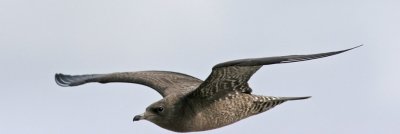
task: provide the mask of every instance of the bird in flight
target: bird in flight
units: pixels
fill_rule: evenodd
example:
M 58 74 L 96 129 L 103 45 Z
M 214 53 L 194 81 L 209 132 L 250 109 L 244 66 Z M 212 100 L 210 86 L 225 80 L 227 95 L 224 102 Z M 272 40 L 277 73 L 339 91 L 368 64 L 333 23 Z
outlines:
M 280 97 L 256 95 L 251 94 L 252 90 L 249 86 L 248 82 L 252 75 L 264 65 L 296 62 L 309 60 L 331 56 L 362 46 L 362 45 L 356 47 L 344 50 L 324 53 L 304 55 L 295 55 L 259 58 L 242 59 L 230 61 L 218 64 L 213 67 L 210 75 L 204 81 L 189 75 L 176 72 L 164 71 L 148 71 L 126 72 L 121 72 L 106 74 L 67 75 L 63 74 L 55 74 L 55 80 L 57 84 L 64 87 L 75 86 L 93 82 L 104 83 L 120 82 L 129 83 L 141 84 L 152 88 L 162 95 L 162 99 L 148 106 L 143 114 L 134 116 L 133 121 L 147 120 L 163 128 L 177 132 L 188 132 L 209 130 L 219 128 L 231 124 L 248 117 L 254 115 L 264 112 L 286 101 L 307 99 L 311 96 L 299 97 Z

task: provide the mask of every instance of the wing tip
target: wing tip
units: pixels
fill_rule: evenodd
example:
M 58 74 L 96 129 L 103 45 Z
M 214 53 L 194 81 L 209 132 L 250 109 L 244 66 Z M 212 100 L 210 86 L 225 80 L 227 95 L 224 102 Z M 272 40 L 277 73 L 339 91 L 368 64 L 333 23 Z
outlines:
M 330 52 L 326 53 L 329 55 L 325 56 L 325 57 L 338 54 L 348 51 L 355 49 L 364 45 L 362 44 L 348 49 L 338 51 Z
M 348 49 L 337 51 L 323 53 L 317 54 L 312 54 L 317 57 L 313 57 L 307 58 L 294 59 L 287 61 L 282 61 L 279 63 L 288 63 L 302 61 L 310 60 L 315 59 L 326 57 L 339 54 L 344 52 L 349 51 L 353 49 L 355 49 L 364 45 L 365 44 L 361 44 L 361 45 L 356 46 Z M 212 68 L 213 70 L 217 68 L 229 66 L 233 66 L 241 64 L 243 62 L 249 62 L 244 60 L 249 60 L 247 59 L 238 59 L 240 60 L 236 60 L 220 63 L 216 65 Z M 267 63 L 263 64 L 261 65 L 266 65 Z M 272 58 L 270 57 L 265 57 L 268 58 Z M 274 64 L 273 62 L 272 64 Z
M 344 50 L 338 52 L 340 53 L 348 51 L 355 49 L 364 45 L 365 44 L 362 44 L 357 46 Z
M 338 51 L 325 53 L 328 55 L 322 57 L 326 57 L 339 54 L 345 52 L 355 49 L 364 45 L 365 44 L 362 44 L 348 49 Z
M 70 75 L 66 75 L 61 73 L 56 73 L 55 76 L 55 81 L 57 84 L 58 85 L 62 87 L 67 87 L 71 86 L 70 83 L 71 85 L 71 81 L 66 78 Z

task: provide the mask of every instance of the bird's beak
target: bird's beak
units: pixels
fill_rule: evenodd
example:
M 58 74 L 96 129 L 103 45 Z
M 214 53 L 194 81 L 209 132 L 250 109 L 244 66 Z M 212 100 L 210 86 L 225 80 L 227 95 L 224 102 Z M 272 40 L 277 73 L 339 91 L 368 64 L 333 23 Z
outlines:
M 133 121 L 138 121 L 144 119 L 144 114 L 142 114 L 134 116 Z

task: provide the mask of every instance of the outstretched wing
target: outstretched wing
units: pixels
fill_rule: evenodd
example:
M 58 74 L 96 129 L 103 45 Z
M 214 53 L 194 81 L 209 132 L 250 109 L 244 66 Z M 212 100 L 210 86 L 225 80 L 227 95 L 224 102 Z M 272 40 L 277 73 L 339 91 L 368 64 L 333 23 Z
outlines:
M 335 55 L 361 46 L 361 45 L 356 47 L 344 50 L 332 52 L 323 53 L 306 55 L 295 55 L 272 57 L 245 59 L 230 61 L 218 64 L 214 66 L 210 75 L 197 89 L 192 92 L 190 97 L 197 98 L 211 98 L 223 96 L 232 91 L 240 91 L 246 93 L 251 93 L 251 89 L 248 85 L 248 81 L 253 74 L 264 65 L 276 64 L 285 63 L 296 62 L 310 60 Z
M 148 86 L 154 89 L 158 92 L 164 97 L 177 92 L 186 92 L 189 90 L 193 90 L 197 88 L 203 81 L 199 79 L 185 74 L 175 72 L 161 71 L 141 71 L 139 72 L 124 72 L 105 74 L 99 74 L 77 75 L 72 75 L 56 74 L 55 79 L 57 84 L 64 87 L 72 86 L 76 86 L 92 82 L 106 83 L 115 82 L 134 83 L 143 85 Z

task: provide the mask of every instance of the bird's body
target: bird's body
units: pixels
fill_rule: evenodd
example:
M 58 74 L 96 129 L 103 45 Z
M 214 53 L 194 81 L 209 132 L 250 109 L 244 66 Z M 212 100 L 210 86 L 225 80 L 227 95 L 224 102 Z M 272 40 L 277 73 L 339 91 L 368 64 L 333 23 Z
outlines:
M 293 100 L 307 99 L 310 96 L 302 97 L 279 97 L 255 95 L 251 94 L 252 90 L 247 83 L 251 76 L 264 65 L 274 64 L 295 62 L 325 57 L 341 53 L 352 49 L 325 53 L 306 55 L 297 55 L 274 57 L 247 59 L 236 60 L 217 64 L 208 78 L 204 81 L 188 75 L 175 72 L 163 71 L 151 71 L 125 72 L 106 74 L 74 75 L 55 74 L 56 82 L 61 86 L 76 86 L 91 82 L 107 83 L 114 82 L 121 82 L 142 84 L 151 87 L 161 94 L 164 98 L 147 107 L 145 113 L 134 117 L 134 121 L 145 119 L 152 122 L 161 127 L 172 131 L 181 132 L 203 131 L 222 127 L 233 123 L 253 115 L 264 112 L 286 101 Z
M 236 91 L 225 96 L 215 101 L 210 104 L 203 104 L 206 105 L 204 109 L 197 109 L 195 118 L 192 119 L 195 126 L 202 126 L 194 129 L 198 129 L 195 131 L 208 130 L 217 128 L 231 124 L 248 117 L 261 113 L 270 109 L 288 100 L 285 98 L 276 97 L 268 96 L 263 96 L 253 95 Z M 309 97 L 299 97 L 295 99 L 305 99 Z

